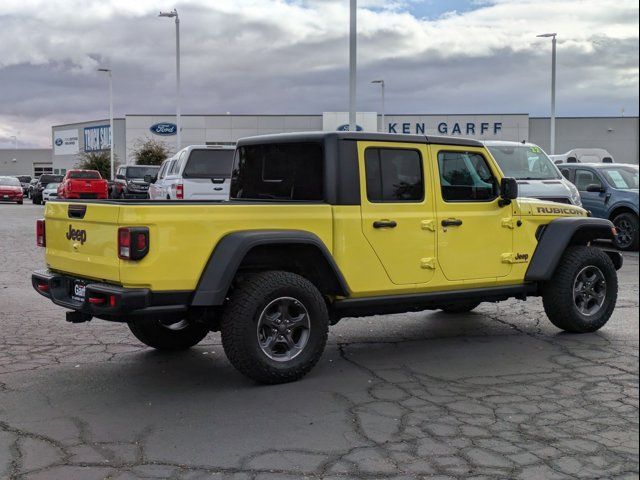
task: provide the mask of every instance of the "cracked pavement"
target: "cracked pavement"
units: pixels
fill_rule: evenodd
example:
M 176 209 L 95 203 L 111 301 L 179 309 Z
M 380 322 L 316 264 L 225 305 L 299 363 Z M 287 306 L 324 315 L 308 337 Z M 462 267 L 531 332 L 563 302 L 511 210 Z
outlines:
M 0 479 L 292 479 L 305 478 L 342 479 L 638 478 L 638 253 L 625 254 L 618 305 L 610 322 L 596 334 L 573 335 L 561 333 L 545 318 L 540 299 L 481 305 L 475 312 L 454 316 L 431 312 L 349 319 L 332 328 L 326 352 L 313 372 L 297 384 L 258 386 L 237 373 L 225 359 L 218 334 L 212 334 L 191 351 L 168 354 L 155 352 L 136 341 L 125 325 L 98 321 L 74 325 L 64 322 L 64 310 L 37 295 L 30 286 L 30 271 L 43 266 L 43 250 L 35 247 L 34 225 L 43 207 L 0 205 L 0 457 Z

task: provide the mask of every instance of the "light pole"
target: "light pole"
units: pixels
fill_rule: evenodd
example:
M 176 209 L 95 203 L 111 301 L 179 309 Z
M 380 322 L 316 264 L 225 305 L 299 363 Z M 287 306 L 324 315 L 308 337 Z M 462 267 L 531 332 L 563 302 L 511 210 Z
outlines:
M 350 38 L 349 61 L 349 131 L 356 131 L 356 64 L 357 42 L 357 0 L 350 0 Z
M 555 131 L 556 109 L 555 105 L 556 85 L 556 33 L 547 33 L 545 34 L 537 35 L 537 37 L 544 38 L 552 38 L 552 54 L 551 87 L 551 106 L 550 129 L 550 153 L 551 155 L 555 154 Z
M 380 80 L 375 80 L 370 83 L 375 84 L 380 84 L 381 86 L 381 116 L 382 132 L 385 132 L 385 83 L 383 79 L 378 79 Z
M 177 138 L 176 136 L 177 152 L 181 147 L 181 129 L 180 106 L 180 41 L 179 26 L 180 22 L 177 10 L 176 8 L 169 12 L 160 12 L 159 17 L 175 18 L 176 36 L 176 131 Z
M 112 73 L 111 69 L 99 68 L 97 71 L 107 73 L 108 77 L 109 89 L 109 113 L 110 135 L 109 143 L 110 145 L 110 177 L 112 181 L 114 178 L 115 163 L 114 160 L 114 133 L 113 110 L 113 98 L 112 77 Z

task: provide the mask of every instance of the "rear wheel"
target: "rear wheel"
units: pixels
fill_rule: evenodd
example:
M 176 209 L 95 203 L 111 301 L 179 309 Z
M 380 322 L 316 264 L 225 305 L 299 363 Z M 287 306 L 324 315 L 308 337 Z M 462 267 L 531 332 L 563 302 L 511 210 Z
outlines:
M 205 338 L 209 331 L 208 325 L 189 321 L 185 319 L 179 321 L 175 323 L 168 323 L 152 318 L 140 318 L 128 322 L 128 326 L 135 337 L 143 343 L 158 350 L 184 350 L 196 345 Z
M 613 223 L 617 230 L 617 234 L 614 238 L 614 243 L 617 248 L 627 251 L 634 250 L 638 250 L 639 242 L 639 227 L 638 216 L 630 212 L 626 212 L 618 215 L 613 219 Z
M 610 258 L 601 250 L 595 247 L 577 246 L 566 250 L 551 280 L 543 286 L 543 303 L 546 314 L 552 323 L 557 327 L 568 332 L 578 333 L 593 332 L 604 326 L 609 319 L 614 309 L 617 299 L 618 284 L 616 270 Z
M 457 314 L 469 312 L 473 310 L 480 305 L 481 302 L 471 301 L 463 302 L 458 302 L 440 305 L 439 308 L 441 310 L 445 313 L 453 314 Z
M 226 355 L 235 368 L 248 377 L 260 383 L 273 384 L 295 381 L 307 374 L 317 363 L 326 345 L 329 321 L 326 304 L 321 294 L 313 284 L 301 276 L 289 272 L 272 271 L 251 275 L 235 289 L 223 314 L 221 329 L 222 342 Z

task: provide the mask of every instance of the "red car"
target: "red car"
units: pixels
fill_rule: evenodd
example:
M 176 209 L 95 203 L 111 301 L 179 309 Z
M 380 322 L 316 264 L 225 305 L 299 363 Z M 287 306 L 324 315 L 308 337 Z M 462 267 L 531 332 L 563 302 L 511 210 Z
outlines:
M 23 204 L 23 190 L 22 186 L 20 182 L 16 177 L 0 176 L 0 201 L 16 202 L 18 204 Z
M 58 198 L 69 199 L 108 199 L 108 184 L 107 180 L 103 179 L 98 171 L 92 170 L 81 170 L 75 169 L 67 172 L 62 182 L 58 188 Z

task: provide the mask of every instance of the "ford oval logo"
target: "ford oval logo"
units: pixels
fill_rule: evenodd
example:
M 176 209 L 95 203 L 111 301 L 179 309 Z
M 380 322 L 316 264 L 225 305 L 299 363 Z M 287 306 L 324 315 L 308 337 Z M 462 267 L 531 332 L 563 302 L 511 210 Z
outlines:
M 164 136 L 177 135 L 177 128 L 176 124 L 163 122 L 164 123 L 157 123 L 151 126 L 150 129 L 151 132 L 157 135 Z
M 339 131 L 350 131 L 349 128 L 349 124 L 344 124 L 339 126 L 338 126 L 336 130 Z M 363 131 L 363 129 L 360 125 L 356 125 L 356 131 Z
M 60 138 L 56 138 L 55 141 L 55 145 L 57 146 L 61 146 L 63 144 L 63 140 Z

